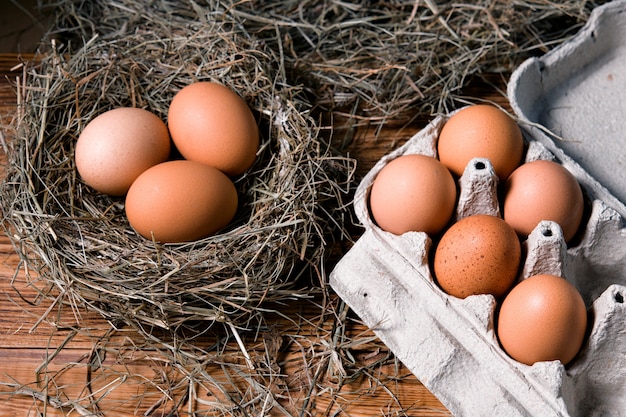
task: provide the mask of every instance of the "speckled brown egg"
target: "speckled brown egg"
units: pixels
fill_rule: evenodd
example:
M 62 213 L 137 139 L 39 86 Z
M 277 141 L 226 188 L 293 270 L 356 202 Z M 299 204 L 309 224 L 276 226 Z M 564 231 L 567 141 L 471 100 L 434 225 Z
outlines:
M 584 201 L 581 187 L 573 174 L 557 162 L 542 160 L 524 163 L 512 173 L 505 184 L 504 191 L 503 217 L 516 231 L 523 238 L 527 237 L 542 220 L 548 220 L 556 222 L 561 227 L 564 239 L 568 242 L 574 237 L 581 223 L 584 210 Z
M 125 208 L 127 217 L 133 229 L 145 238 L 164 243 L 188 242 L 207 237 L 226 227 L 233 218 L 237 210 L 238 200 L 236 188 L 230 178 L 216 168 L 195 161 L 173 160 L 156 165 L 142 173 L 131 186 L 126 197 Z
M 494 106 L 483 104 L 479 104 L 466 107 L 453 114 L 445 123 L 439 135 L 437 145 L 438 157 L 442 163 L 458 176 L 462 175 L 469 161 L 477 157 L 489 159 L 500 181 L 504 182 L 507 178 L 521 163 L 524 150 L 524 144 L 521 130 L 515 121 L 505 112 Z
M 517 277 L 521 259 L 521 246 L 515 231 L 505 222 L 500 217 L 479 214 L 466 217 L 453 224 L 442 236 L 436 248 L 433 263 L 433 270 L 437 283 L 447 293 L 459 298 L 480 294 L 490 294 L 496 297 L 501 297 L 510 289 Z
M 376 224 L 384 230 L 399 235 L 410 231 L 423 232 L 431 235 L 439 233 L 448 223 L 454 211 L 456 200 L 456 185 L 450 172 L 435 158 L 419 154 L 406 154 L 393 159 L 382 168 L 376 177 L 370 190 L 369 201 L 372 216 Z
M 230 88 L 214 82 L 196 82 L 185 87 L 174 96 L 168 111 L 168 125 L 172 139 L 177 149 L 185 159 L 201 162 L 214 167 L 231 176 L 242 174 L 254 163 L 259 145 L 259 134 L 256 120 L 246 102 Z
M 138 108 L 123 107 L 106 111 L 89 122 L 80 134 L 75 149 L 75 161 L 78 173 L 84 182 L 96 190 L 103 193 L 118 196 L 124 195 L 137 177 L 147 169 L 169 158 L 171 145 L 168 130 L 165 124 L 158 116 L 147 110 Z
M 543 361 L 559 360 L 564 364 L 569 363 L 577 354 L 583 344 L 587 326 L 586 306 L 578 290 L 572 284 L 562 277 L 545 274 L 530 277 L 515 286 L 502 302 L 497 321 L 497 334 L 502 347 L 513 359 L 528 365 Z

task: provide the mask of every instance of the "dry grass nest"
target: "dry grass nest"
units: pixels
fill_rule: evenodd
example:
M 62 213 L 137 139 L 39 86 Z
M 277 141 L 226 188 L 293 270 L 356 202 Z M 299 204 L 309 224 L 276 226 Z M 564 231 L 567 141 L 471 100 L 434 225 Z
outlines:
M 114 337 L 98 339 L 94 352 L 116 348 L 119 362 L 134 361 L 137 351 L 158 350 L 166 359 L 163 363 L 179 370 L 180 379 L 165 382 L 164 399 L 175 389 L 185 392 L 178 405 L 194 403 L 198 380 L 225 395 L 206 405 L 211 415 L 265 415 L 268 407 L 293 402 L 283 415 L 330 415 L 343 396 L 342 386 L 363 377 L 378 387 L 390 363 L 395 370 L 387 377 L 397 385 L 407 374 L 372 332 L 351 332 L 355 318 L 341 301 L 328 302 L 326 252 L 334 239 L 354 238 L 355 230 L 345 230 L 351 221 L 349 202 L 356 164 L 341 148 L 349 138 L 337 120 L 349 126 L 405 124 L 446 112 L 466 98 L 464 88 L 471 77 L 493 74 L 504 78 L 528 56 L 543 53 L 574 35 L 599 1 L 573 0 L 558 2 L 549 0 L 452 2 L 426 0 L 354 1 L 320 0 L 263 1 L 259 0 L 44 0 L 57 16 L 36 60 L 25 64 L 17 82 L 18 112 L 10 127 L 7 174 L 0 193 L 3 222 L 28 270 L 37 270 L 29 283 L 52 301 L 46 314 L 54 316 L 61 304 L 80 318 L 85 306 L 111 321 L 111 335 L 124 325 L 148 337 L 125 352 Z M 220 234 L 188 244 L 159 245 L 137 236 L 124 216 L 123 200 L 98 194 L 82 183 L 74 166 L 73 151 L 77 137 L 89 121 L 106 110 L 124 105 L 145 108 L 166 119 L 168 104 L 180 88 L 199 79 L 224 82 L 246 100 L 258 119 L 263 141 L 256 164 L 236 182 L 242 203 L 234 223 Z M 213 337 L 201 337 L 223 322 L 240 344 L 250 343 L 250 337 L 241 342 L 235 329 L 248 328 L 255 341 L 256 370 L 240 367 L 245 347 L 228 356 Z M 270 306 L 309 296 L 312 310 L 302 317 L 279 317 L 291 325 L 274 328 L 263 317 L 276 318 L 281 311 L 266 313 Z M 407 391 L 399 386 L 388 392 L 395 410 L 403 408 L 398 395 Z M 302 356 L 292 362 L 281 357 L 291 343 Z M 320 392 L 334 398 L 325 409 L 313 400 Z M 216 365 L 228 381 L 221 383 L 205 371 Z M 370 391 L 359 388 L 355 403 Z M 408 415 L 402 410 L 388 414 Z
M 18 251 L 76 311 L 86 306 L 98 311 L 116 326 L 129 325 L 154 338 L 155 329 L 198 334 L 215 322 L 246 326 L 264 304 L 306 296 L 309 289 L 293 284 L 304 271 L 320 269 L 328 239 L 341 232 L 347 194 L 354 161 L 338 155 L 321 135 L 299 88 L 291 86 L 283 76 L 282 62 L 216 5 L 204 10 L 192 7 L 193 3 L 170 5 L 166 2 L 130 10 L 105 1 L 97 9 L 95 1 L 88 12 L 107 17 L 102 30 L 83 30 L 91 35 L 78 50 L 68 50 L 57 42 L 33 65 L 26 65 L 19 93 L 19 109 L 14 140 L 10 143 L 8 175 L 2 190 L 3 215 Z M 232 225 L 218 234 L 192 243 L 160 245 L 139 236 L 130 228 L 124 213 L 123 199 L 102 195 L 86 186 L 77 174 L 73 154 L 78 135 L 88 122 L 104 111 L 125 105 L 148 109 L 165 120 L 172 96 L 184 86 L 200 79 L 224 83 L 244 98 L 257 116 L 262 133 L 262 141 L 256 164 L 235 182 L 240 194 L 240 209 Z M 77 24 L 94 23 L 67 8 L 64 19 L 74 19 Z

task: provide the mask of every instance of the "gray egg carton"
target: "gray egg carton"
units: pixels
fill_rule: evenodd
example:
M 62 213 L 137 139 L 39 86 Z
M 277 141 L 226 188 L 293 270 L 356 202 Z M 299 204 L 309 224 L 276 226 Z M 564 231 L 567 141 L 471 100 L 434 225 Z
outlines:
M 499 346 L 494 326 L 497 303 L 491 295 L 477 295 L 462 299 L 447 295 L 434 282 L 429 265 L 431 238 L 423 232 L 411 232 L 398 236 L 381 230 L 372 221 L 368 208 L 369 189 L 379 171 L 392 159 L 404 154 L 418 153 L 435 156 L 438 133 L 449 115 L 437 118 L 403 145 L 382 158 L 362 180 L 355 194 L 354 209 L 366 231 L 330 273 L 330 285 L 405 365 L 455 416 L 626 416 L 626 318 L 624 300 L 626 293 L 626 232 L 624 228 L 626 188 L 621 182 L 626 172 L 626 165 L 606 167 L 607 162 L 619 159 L 626 140 L 624 109 L 618 103 L 620 95 L 626 99 L 626 45 L 619 44 L 626 39 L 626 1 L 619 1 L 597 8 L 582 31 L 566 44 L 541 58 L 529 60 L 514 73 L 509 84 L 509 97 L 527 142 L 526 160 L 549 159 L 557 161 L 574 174 L 583 188 L 588 205 L 579 240 L 567 246 L 558 224 L 548 221 L 540 223 L 523 244 L 526 253 L 521 279 L 541 272 L 563 275 L 579 289 L 589 310 L 589 329 L 583 346 L 577 357 L 566 366 L 557 361 L 541 362 L 528 366 L 511 359 Z M 460 193 L 456 216 L 460 218 L 477 213 L 500 215 L 497 194 L 497 179 L 488 160 L 477 158 L 469 163 L 459 182 Z M 598 88 L 610 72 L 615 88 Z M 565 141 L 575 134 L 578 141 L 585 133 L 585 147 Z M 605 106 L 589 105 L 589 99 L 601 104 L 603 93 L 609 96 Z M 587 110 L 578 110 L 577 102 Z

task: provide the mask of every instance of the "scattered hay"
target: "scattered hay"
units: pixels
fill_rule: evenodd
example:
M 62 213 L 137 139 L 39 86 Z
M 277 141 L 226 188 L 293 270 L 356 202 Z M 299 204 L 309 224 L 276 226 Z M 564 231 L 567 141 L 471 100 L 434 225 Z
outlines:
M 272 48 L 281 51 L 293 78 L 305 85 L 313 96 L 316 105 L 351 117 L 365 124 L 383 125 L 391 123 L 407 123 L 421 115 L 431 116 L 438 113 L 446 113 L 458 106 L 455 100 L 471 77 L 487 73 L 507 74 L 531 55 L 540 55 L 575 34 L 594 7 L 605 1 L 489 0 L 460 2 L 421 0 L 372 1 L 364 0 L 345 2 L 330 0 L 292 0 L 268 2 L 259 0 L 242 2 L 232 13 L 243 18 L 248 31 L 272 43 Z
M 406 415 L 421 405 L 404 403 L 396 397 L 403 389 L 382 382 L 407 377 L 404 369 L 370 332 L 354 334 L 355 322 L 342 302 L 328 299 L 326 251 L 335 239 L 343 239 L 351 217 L 346 204 L 353 183 L 354 161 L 333 150 L 336 128 L 330 115 L 349 118 L 353 123 L 384 126 L 448 111 L 462 95 L 469 77 L 491 73 L 506 75 L 529 55 L 542 53 L 575 34 L 597 2 L 532 0 L 460 3 L 411 0 L 375 1 L 148 0 L 49 1 L 58 16 L 36 63 L 26 63 L 18 84 L 19 110 L 8 147 L 10 163 L 0 196 L 4 223 L 26 265 L 38 271 L 42 295 L 54 298 L 45 320 L 55 326 L 54 307 L 70 308 L 77 318 L 76 330 L 69 332 L 68 343 L 80 330 L 80 318 L 85 306 L 105 317 L 113 327 L 95 340 L 92 354 L 69 366 L 88 373 L 89 389 L 76 398 L 68 398 L 59 384 L 52 393 L 58 375 L 47 368 L 63 345 L 41 364 L 47 385 L 2 385 L 54 407 L 97 415 L 107 408 L 108 393 L 135 384 L 162 395 L 138 400 L 145 414 L 265 415 L 330 415 L 364 394 L 341 391 L 360 378 L 390 395 L 389 414 Z M 224 82 L 245 98 L 261 123 L 262 145 L 257 164 L 237 181 L 243 204 L 235 222 L 222 234 L 189 244 L 157 245 L 133 234 L 123 214 L 123 200 L 97 194 L 80 182 L 73 163 L 73 146 L 82 128 L 99 113 L 119 105 L 147 108 L 165 119 L 169 100 L 186 84 L 200 79 Z M 282 316 L 276 307 L 306 297 L 308 315 Z M 154 361 L 155 374 L 151 378 L 133 373 L 136 361 Z M 224 323 L 227 333 L 210 334 L 216 323 Z M 381 369 L 391 366 L 394 370 L 389 377 Z M 325 404 L 314 399 L 324 393 Z M 139 341 L 128 329 L 143 336 Z

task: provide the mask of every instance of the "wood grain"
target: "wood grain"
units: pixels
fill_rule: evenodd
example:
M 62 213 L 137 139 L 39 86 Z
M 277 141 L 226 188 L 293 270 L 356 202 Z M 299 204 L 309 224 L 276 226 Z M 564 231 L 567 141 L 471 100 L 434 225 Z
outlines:
M 53 291 L 44 296 L 49 290 L 46 282 L 24 268 L 7 235 L 0 236 L 0 417 L 45 415 L 50 416 L 91 414 L 107 416 L 158 415 L 241 415 L 223 408 L 246 389 L 246 384 L 255 384 L 241 372 L 246 366 L 237 343 L 229 342 L 222 347 L 219 356 L 205 362 L 205 367 L 196 375 L 207 375 L 206 379 L 189 384 L 189 371 L 169 357 L 170 352 L 144 348 L 145 343 L 131 330 L 112 331 L 111 325 L 94 312 L 61 304 Z M 432 416 L 450 415 L 445 408 L 385 347 L 358 319 L 349 314 L 339 333 L 333 311 L 341 311 L 336 296 L 328 300 L 315 299 L 286 303 L 262 335 L 245 335 L 248 352 L 256 363 L 279 367 L 278 372 L 258 381 L 269 387 L 281 401 L 267 404 L 267 415 L 297 414 L 299 409 L 306 409 L 312 415 L 372 416 L 387 415 Z M 358 161 L 358 174 L 366 173 L 380 157 L 405 141 L 420 128 L 419 123 L 410 127 L 392 127 L 379 132 L 369 129 L 359 130 L 346 150 Z M 20 75 L 20 58 L 10 54 L 0 55 L 0 122 L 6 126 L 16 111 L 15 77 Z M 358 343 L 351 348 L 350 369 L 341 369 L 329 346 L 340 332 Z M 217 332 L 198 339 L 199 347 L 210 347 L 220 343 L 222 335 Z M 503 102 L 501 94 L 480 84 L 482 96 Z M 332 304 L 337 309 L 330 309 L 320 322 L 320 304 Z M 221 391 L 211 382 L 213 378 L 232 388 Z M 197 401 L 186 401 L 190 389 L 195 390 Z M 338 258 L 346 248 L 340 246 L 335 250 Z M 0 159 L 5 165 L 6 157 L 3 151 Z

